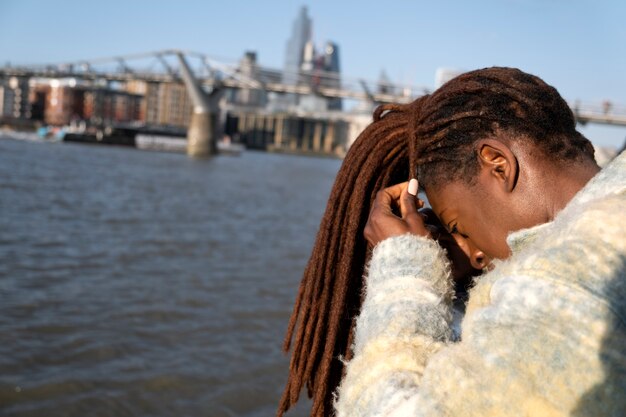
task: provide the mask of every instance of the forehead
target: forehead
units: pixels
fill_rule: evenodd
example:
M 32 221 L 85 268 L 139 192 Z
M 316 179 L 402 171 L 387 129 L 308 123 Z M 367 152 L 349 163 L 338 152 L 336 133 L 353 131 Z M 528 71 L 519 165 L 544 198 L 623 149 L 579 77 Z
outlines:
M 465 211 L 470 207 L 478 205 L 477 199 L 478 199 L 476 187 L 473 187 L 461 181 L 454 181 L 440 186 L 428 188 L 425 191 L 431 206 L 436 215 L 443 221 L 449 219 L 450 216 L 457 215 L 461 212 Z

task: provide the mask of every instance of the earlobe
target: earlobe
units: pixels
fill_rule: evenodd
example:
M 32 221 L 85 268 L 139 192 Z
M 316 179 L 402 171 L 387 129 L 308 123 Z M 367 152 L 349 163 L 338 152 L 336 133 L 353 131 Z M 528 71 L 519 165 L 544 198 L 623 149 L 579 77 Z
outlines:
M 491 139 L 484 139 L 478 142 L 478 157 L 480 166 L 482 171 L 487 173 L 493 179 L 497 180 L 504 188 L 506 192 L 510 192 L 516 187 L 519 170 L 517 159 L 509 147 L 505 144 L 497 140 Z

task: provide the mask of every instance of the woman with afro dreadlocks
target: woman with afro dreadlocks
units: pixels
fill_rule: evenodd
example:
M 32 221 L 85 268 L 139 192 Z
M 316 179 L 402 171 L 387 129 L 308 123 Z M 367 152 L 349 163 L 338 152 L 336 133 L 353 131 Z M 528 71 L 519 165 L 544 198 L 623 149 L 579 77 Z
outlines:
M 382 105 L 374 112 L 374 121 L 351 147 L 338 174 L 296 300 L 285 341 L 284 350 L 292 349 L 289 379 L 277 414 L 281 415 L 297 401 L 304 384 L 313 400 L 311 416 L 622 416 L 626 409 L 626 159 L 623 153 L 602 170 L 596 165 L 592 144 L 576 130 L 572 112 L 555 89 L 536 77 L 512 68 L 489 68 L 462 74 L 432 93 L 406 105 Z M 471 285 L 459 339 L 452 332 L 452 305 L 455 297 L 452 264 L 420 209 L 424 203 L 417 198 L 418 181 L 441 225 L 446 228 L 473 268 L 484 271 Z

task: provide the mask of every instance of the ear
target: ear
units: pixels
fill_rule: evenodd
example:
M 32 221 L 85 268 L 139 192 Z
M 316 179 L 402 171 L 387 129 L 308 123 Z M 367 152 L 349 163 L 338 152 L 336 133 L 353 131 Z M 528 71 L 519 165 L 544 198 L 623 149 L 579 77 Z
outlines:
M 515 188 L 519 173 L 518 161 L 513 152 L 505 143 L 494 139 L 483 139 L 477 142 L 478 160 L 481 171 L 481 175 L 493 180 L 507 192 L 511 192 Z

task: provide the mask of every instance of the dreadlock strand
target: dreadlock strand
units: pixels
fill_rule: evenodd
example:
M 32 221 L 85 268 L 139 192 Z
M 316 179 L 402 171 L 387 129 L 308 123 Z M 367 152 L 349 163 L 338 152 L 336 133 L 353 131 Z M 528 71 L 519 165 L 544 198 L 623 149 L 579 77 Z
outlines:
M 418 124 L 418 118 L 421 112 L 422 105 L 428 96 L 415 100 L 412 104 L 408 115 L 409 119 L 409 128 L 405 137 L 407 144 L 409 161 L 416 161 L 418 153 L 417 148 L 417 137 L 415 128 Z M 409 180 L 412 179 L 417 178 L 417 166 L 413 163 L 409 163 L 408 170 L 409 168 Z
M 306 336 L 303 343 L 308 354 L 304 357 L 309 361 L 301 361 L 300 365 L 302 372 L 300 375 L 303 380 L 307 380 L 312 366 L 316 359 L 315 344 L 315 334 L 312 330 L 315 325 L 324 319 L 327 303 L 325 302 L 328 285 L 328 280 L 333 278 L 333 272 L 338 243 L 335 238 L 330 238 L 330 244 L 327 248 L 325 256 L 318 258 L 318 263 L 323 274 L 323 279 L 317 279 L 313 281 L 315 291 L 311 293 L 311 301 L 313 304 L 313 310 L 317 312 L 306 324 L 302 323 L 300 331 Z M 339 200 L 340 211 L 331 207 L 331 210 L 338 215 L 332 221 L 341 221 L 345 213 L 344 204 Z M 324 241 L 325 236 L 320 232 L 320 240 Z
M 346 303 L 348 298 L 347 292 L 348 288 L 354 289 L 355 283 L 347 280 L 358 278 L 360 282 L 362 268 L 358 276 L 349 273 L 352 263 L 350 258 L 354 258 L 357 252 L 361 252 L 360 264 L 364 265 L 365 245 L 359 251 L 349 233 L 342 236 L 342 254 L 351 254 L 343 257 L 339 264 L 338 275 L 343 280 L 336 280 L 332 293 L 332 302 L 333 308 L 330 312 L 331 316 L 329 320 L 330 328 L 328 332 L 324 349 L 324 356 L 334 358 L 340 355 L 346 355 L 349 331 L 341 331 L 342 327 L 339 323 L 344 320 Z M 340 376 L 343 365 L 335 358 L 332 364 L 330 360 L 320 364 L 320 372 L 317 376 L 324 382 L 332 380 L 331 374 Z M 323 415 L 325 408 L 330 405 L 332 390 L 324 389 L 315 391 L 313 400 L 318 405 L 314 410 L 314 415 Z M 391 152 L 379 153 L 375 150 L 372 154 L 386 155 L 385 159 L 397 160 L 397 156 L 406 153 L 406 148 L 403 143 L 393 145 Z M 349 228 L 361 231 L 366 220 L 365 216 L 361 221 L 357 222 L 353 219 L 354 223 Z M 337 338 L 344 337 L 345 348 L 337 350 Z M 352 205 L 361 204 L 363 198 L 352 198 Z M 360 301 L 360 294 L 351 291 L 359 296 L 355 298 Z M 348 320 L 348 326 L 352 326 L 352 320 Z M 356 187 L 361 191 L 366 187 Z M 372 168 L 378 165 L 371 164 Z M 377 159 L 377 163 L 382 162 Z M 394 157 L 390 158 L 391 153 Z M 334 322 L 338 324 L 333 326 Z
M 300 338 L 300 343 L 294 343 L 294 352 L 292 359 L 297 359 L 301 363 L 307 363 L 307 368 L 302 373 L 302 365 L 295 364 L 291 368 L 291 375 L 287 388 L 290 392 L 289 396 L 291 401 L 286 401 L 284 394 L 279 411 L 279 416 L 295 401 L 297 397 L 293 395 L 294 391 L 299 391 L 302 385 L 301 383 L 293 383 L 292 379 L 307 380 L 307 386 L 311 391 L 319 390 L 318 381 L 320 381 L 319 375 L 313 371 L 314 366 L 319 363 L 318 356 L 316 352 L 320 346 L 319 341 L 324 338 L 320 336 L 324 327 L 322 324 L 325 320 L 325 314 L 321 313 L 324 315 L 312 319 L 318 323 L 314 332 L 307 331 L 306 327 L 310 330 L 310 326 L 304 326 L 301 319 L 296 336 Z M 339 206 L 346 206 L 348 202 L 348 210 L 350 210 L 349 201 L 345 201 L 345 192 L 341 192 L 349 187 L 356 190 L 361 186 L 354 187 L 354 185 L 345 183 L 353 183 L 357 179 L 362 178 L 363 175 L 354 176 L 354 170 L 340 170 L 336 182 L 330 197 L 327 211 L 334 214 L 331 222 L 327 221 L 327 216 L 323 219 L 321 228 L 316 243 L 316 247 L 321 246 L 323 230 L 329 223 L 337 223 L 338 219 L 336 215 L 338 211 Z M 376 165 L 366 161 L 373 152 L 358 152 L 359 148 L 355 142 L 355 146 L 350 150 L 354 151 L 356 156 L 350 159 L 346 157 L 345 164 L 351 166 L 359 166 Z M 311 307 L 311 300 L 301 300 L 298 306 L 301 311 L 305 304 L 314 309 L 322 310 L 322 312 L 327 311 L 330 297 L 329 290 L 326 295 L 322 295 L 326 302 L 321 301 Z M 328 261 L 327 266 L 331 266 L 336 263 L 331 259 L 333 255 L 337 253 L 336 247 L 335 249 L 331 243 L 330 247 L 326 247 L 328 253 L 326 259 Z M 313 338 L 312 344 L 310 340 L 306 343 L 302 339 L 302 335 L 306 333 L 313 333 L 319 336 Z M 385 125 L 382 126 L 378 125 L 374 130 L 372 138 L 378 137 L 381 130 L 388 130 Z M 347 275 L 344 271 L 338 273 L 330 270 L 323 274 L 328 277 Z M 348 231 L 347 235 L 352 235 L 350 240 L 354 242 L 354 237 L 361 234 L 357 227 L 352 231 Z M 309 298 L 314 294 L 309 291 L 299 291 L 299 298 Z M 309 361 L 302 361 L 302 354 L 296 354 L 297 349 L 302 353 L 308 353 Z M 305 273 L 304 280 L 311 281 L 307 279 L 314 270 L 308 267 Z M 337 284 L 334 285 L 330 282 L 326 282 L 323 287 L 329 289 L 337 286 Z M 314 262 L 313 255 L 310 264 L 314 264 L 319 268 L 318 262 Z M 354 258 L 354 254 L 346 254 L 348 258 Z M 352 197 L 358 196 L 358 192 L 352 192 Z M 368 140 L 364 141 L 357 141 L 360 145 Z M 359 280 L 362 273 L 362 267 L 359 273 Z M 377 154 L 385 155 L 384 151 Z M 311 320 L 311 315 L 305 318 Z M 368 146 L 372 148 L 372 142 Z M 332 340 L 330 336 L 327 341 Z M 327 391 L 332 393 L 332 389 Z M 377 143 L 372 140 L 374 145 Z M 321 398 L 318 394 L 317 399 Z M 340 211 L 344 212 L 342 207 Z M 330 241 L 336 240 L 331 238 Z M 342 250 L 342 253 L 347 251 Z M 341 285 L 346 285 L 343 282 Z M 293 316 L 291 321 L 294 321 Z M 362 155 L 365 157 L 358 157 Z M 294 308 L 294 315 L 296 314 Z M 332 322 L 329 324 L 332 326 Z
M 372 175 L 363 173 L 357 177 L 361 184 L 354 185 L 355 193 L 349 193 L 350 199 L 350 212 L 365 212 L 366 216 L 350 216 L 348 226 L 349 232 L 342 235 L 342 253 L 349 256 L 342 256 L 337 273 L 338 276 L 343 277 L 343 283 L 333 290 L 333 309 L 330 323 L 339 323 L 342 317 L 343 309 L 341 304 L 346 298 L 346 289 L 353 287 L 344 284 L 350 279 L 360 281 L 363 273 L 363 261 L 365 254 L 365 246 L 360 250 L 361 254 L 355 253 L 355 241 L 363 241 L 361 235 L 370 205 L 376 190 L 372 185 L 372 178 L 376 179 L 381 176 L 375 171 Z M 363 171 L 369 172 L 379 169 L 382 164 L 381 158 L 386 159 L 389 154 L 389 147 L 398 141 L 389 140 L 389 138 L 400 135 L 386 135 L 387 140 L 381 138 L 376 142 L 373 150 L 368 153 L 368 157 L 363 166 Z M 330 341 L 335 341 L 336 337 L 332 333 L 334 327 L 330 326 L 331 332 L 328 336 L 325 351 L 327 357 L 333 346 Z M 351 270 L 353 261 L 356 257 L 360 258 L 360 268 L 356 271 Z M 321 371 L 324 378 L 331 372 L 330 366 L 324 366 Z M 344 354 L 348 349 L 346 337 L 345 345 L 339 353 Z M 366 211 L 361 209 L 364 201 L 368 202 Z M 337 361 L 338 364 L 343 365 Z
M 307 331 L 310 327 L 308 323 L 316 320 L 319 309 L 319 306 L 315 305 L 315 301 L 317 294 L 316 288 L 319 280 L 311 279 L 306 279 L 318 275 L 318 270 L 323 270 L 325 257 L 319 257 L 310 261 L 304 275 L 303 283 L 306 282 L 306 290 L 299 294 L 300 311 L 301 315 L 294 345 L 294 351 L 290 368 L 290 372 L 293 377 L 289 379 L 286 389 L 289 393 L 289 397 L 292 403 L 296 402 L 304 380 L 302 376 L 305 360 L 309 359 L 310 344 L 305 335 L 311 335 Z M 332 229 L 325 224 L 329 221 L 324 221 L 321 228 L 316 242 L 316 246 L 321 246 Z M 329 206 L 327 211 L 332 212 L 337 210 L 336 206 L 333 201 L 329 201 Z M 337 251 L 331 246 L 327 251 L 331 254 Z M 291 321 L 293 321 L 297 313 L 294 311 Z

